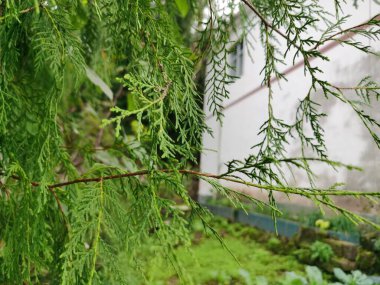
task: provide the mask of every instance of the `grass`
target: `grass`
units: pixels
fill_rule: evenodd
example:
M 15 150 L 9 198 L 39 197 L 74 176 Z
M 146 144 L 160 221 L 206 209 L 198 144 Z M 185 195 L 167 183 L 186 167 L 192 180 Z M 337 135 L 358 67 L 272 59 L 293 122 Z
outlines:
M 257 276 L 265 276 L 269 282 L 276 280 L 287 271 L 293 271 L 300 274 L 304 268 L 294 257 L 277 255 L 265 249 L 263 245 L 247 238 L 229 236 L 225 236 L 224 241 L 226 245 L 235 256 L 236 260 L 225 248 L 223 248 L 218 240 L 212 237 L 203 238 L 199 244 L 192 246 L 190 250 L 183 248 L 177 248 L 177 256 L 186 272 L 185 280 L 181 283 L 175 271 L 169 267 L 167 261 L 159 256 L 153 257 L 150 262 L 150 269 L 148 273 L 148 284 L 156 285 L 161 284 L 194 284 L 198 285 L 203 284 L 230 284 L 229 280 L 233 278 L 237 280 L 247 278 L 255 280 Z M 236 281 L 232 284 L 248 284 Z

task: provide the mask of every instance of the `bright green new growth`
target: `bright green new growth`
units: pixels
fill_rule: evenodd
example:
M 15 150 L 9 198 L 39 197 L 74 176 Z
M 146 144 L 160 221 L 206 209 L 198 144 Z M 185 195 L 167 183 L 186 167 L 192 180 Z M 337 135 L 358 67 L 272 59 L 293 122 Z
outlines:
M 353 108 L 378 145 L 380 141 L 377 135 L 379 123 L 362 110 L 361 104 L 379 100 L 379 85 L 367 77 L 354 87 L 340 87 L 319 79 L 320 70 L 309 62 L 312 57 L 326 58 L 316 49 L 328 41 L 341 41 L 339 36 L 352 32 L 375 40 L 380 34 L 378 17 L 362 26 L 339 30 L 346 17 L 340 9 L 340 1 L 335 1 L 337 9 L 334 23 L 317 1 L 228 1 L 232 11 L 239 11 L 241 37 L 252 46 L 250 30 L 255 26 L 260 27 L 262 44 L 266 51 L 266 63 L 263 68 L 264 82 L 268 88 L 268 119 L 262 126 L 263 141 L 255 147 L 258 152 L 242 161 L 235 160 L 228 163 L 228 171 L 222 175 L 201 173 L 188 169 L 202 150 L 201 141 L 203 133 L 209 131 L 205 124 L 200 89 L 195 78 L 205 60 L 213 68 L 206 79 L 207 102 L 214 114 L 222 120 L 222 101 L 229 96 L 226 86 L 233 81 L 227 59 L 230 52 L 231 35 L 237 28 L 234 15 L 218 8 L 218 1 L 175 1 L 83 0 L 41 1 L 0 0 L 0 245 L 0 284 L 35 284 L 47 282 L 54 284 L 124 284 L 121 271 L 139 272 L 138 248 L 149 239 L 157 244 L 157 254 L 163 254 L 181 275 L 182 269 L 171 249 L 177 246 L 190 244 L 189 225 L 195 216 L 200 216 L 205 227 L 209 227 L 204 217 L 209 213 L 190 197 L 184 178 L 189 175 L 206 180 L 218 192 L 228 197 L 238 206 L 240 198 L 247 198 L 261 206 L 271 207 L 274 219 L 279 214 L 273 192 L 301 195 L 341 213 L 355 222 L 371 222 L 334 204 L 331 196 L 360 196 L 375 199 L 380 196 L 378 192 L 367 193 L 335 189 L 316 189 L 312 181 L 309 188 L 291 187 L 282 176 L 281 167 L 303 168 L 312 180 L 313 174 L 308 162 L 317 161 L 336 167 L 351 167 L 328 159 L 319 118 L 323 116 L 313 98 L 315 89 L 320 88 L 326 97 L 335 97 Z M 299 104 L 295 124 L 288 124 L 275 117 L 271 104 L 272 95 L 271 77 L 284 77 L 277 69 L 286 56 L 301 56 L 305 63 L 305 70 L 312 78 L 311 90 Z M 221 180 L 254 186 L 268 191 L 269 205 L 220 185 Z M 303 149 L 298 158 L 288 158 L 284 147 L 291 134 L 301 139 Z M 320 39 L 311 39 L 305 36 L 310 29 L 314 29 L 317 21 L 327 23 L 326 31 Z M 373 52 L 361 42 L 342 41 L 367 53 Z M 106 97 L 97 86 L 112 86 L 113 96 Z M 129 258 L 131 268 L 119 268 L 119 258 Z M 276 38 L 286 40 L 288 49 L 283 52 L 276 44 Z M 357 98 L 349 99 L 345 94 L 346 89 L 357 91 Z M 186 217 L 180 203 L 190 208 L 190 220 Z M 304 157 L 305 149 L 311 149 L 316 157 Z M 313 131 L 309 137 L 304 132 L 308 125 Z

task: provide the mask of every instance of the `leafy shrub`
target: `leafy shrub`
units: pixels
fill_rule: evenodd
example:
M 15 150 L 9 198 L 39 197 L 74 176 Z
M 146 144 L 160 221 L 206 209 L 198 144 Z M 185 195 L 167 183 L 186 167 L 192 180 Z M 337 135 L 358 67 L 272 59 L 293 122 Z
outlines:
M 357 270 L 352 272 L 351 274 L 347 274 L 338 268 L 334 268 L 334 275 L 340 282 L 329 283 L 328 281 L 324 279 L 321 271 L 318 267 L 312 266 L 306 266 L 305 270 L 306 272 L 306 276 L 302 276 L 293 272 L 287 272 L 285 278 L 277 284 L 282 285 L 374 285 L 374 283 L 368 276 Z M 267 285 L 268 283 L 260 277 L 262 279 L 256 281 L 256 285 Z
M 317 267 L 313 266 L 306 266 L 306 277 L 297 274 L 293 272 L 287 272 L 284 280 L 280 281 L 279 285 L 326 285 L 330 284 L 328 282 L 324 280 L 322 273 Z
M 311 259 L 314 261 L 325 262 L 329 262 L 333 256 L 334 254 L 333 250 L 332 250 L 331 246 L 323 242 L 317 241 L 310 246 L 311 255 Z
M 240 278 L 242 281 L 244 285 L 253 285 L 253 280 L 252 282 L 251 274 L 247 271 L 243 269 L 240 269 L 238 273 Z
M 324 218 L 323 217 L 323 216 L 321 212 L 314 212 L 306 216 L 305 222 L 307 226 L 312 227 L 314 227 L 317 220 Z
M 374 283 L 368 276 L 357 270 L 351 272 L 351 274 L 347 274 L 342 270 L 338 268 L 334 268 L 334 274 L 336 278 L 341 282 L 335 283 L 332 285 L 373 285 Z
M 299 248 L 301 249 L 294 250 L 292 253 L 299 261 L 305 263 L 309 263 L 311 260 L 311 253 L 310 248 Z
M 277 238 L 275 237 L 271 237 L 267 242 L 267 246 L 270 250 L 274 251 L 278 250 L 281 246 L 282 245 L 281 241 Z
M 327 220 L 322 219 L 318 219 L 315 223 L 315 226 L 321 229 L 322 230 L 327 230 L 330 226 L 330 222 Z
M 243 227 L 240 231 L 240 236 L 242 237 L 246 237 L 250 238 L 255 239 L 262 234 L 261 233 L 257 228 L 251 227 Z
M 232 280 L 232 276 L 228 274 L 224 271 L 214 271 L 210 274 L 211 276 L 210 281 L 214 281 L 218 282 L 215 284 L 226 285 L 230 284 Z
M 246 270 L 241 268 L 237 272 L 232 274 L 228 273 L 227 272 L 222 270 L 218 271 L 212 271 L 210 274 L 210 278 L 207 282 L 206 284 L 231 285 L 229 284 L 240 285 L 252 285 L 254 284 L 250 273 Z
M 380 238 L 377 238 L 375 242 L 374 243 L 374 247 L 373 247 L 376 252 L 380 252 Z
M 345 216 L 338 216 L 336 217 L 335 217 L 330 220 L 331 224 L 331 228 L 334 230 L 344 232 L 357 232 L 358 230 L 355 224 Z
M 321 271 L 318 267 L 312 266 L 306 266 L 305 270 L 306 272 L 306 276 L 304 276 L 297 274 L 293 272 L 286 272 L 285 277 L 285 278 L 277 283 L 275 284 L 282 285 L 328 285 L 329 283 L 323 279 L 323 276 Z M 267 285 L 268 283 L 269 282 L 265 279 L 266 278 L 261 276 L 256 279 L 256 285 Z
M 256 282 L 255 285 L 267 285 L 269 284 L 267 279 L 263 276 L 259 276 L 256 278 Z

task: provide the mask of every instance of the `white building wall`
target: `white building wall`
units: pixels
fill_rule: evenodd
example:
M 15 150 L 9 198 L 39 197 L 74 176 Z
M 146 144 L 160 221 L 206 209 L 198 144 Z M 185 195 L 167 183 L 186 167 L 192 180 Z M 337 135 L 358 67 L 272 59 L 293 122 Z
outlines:
M 220 173 L 224 170 L 224 164 L 233 159 L 242 159 L 252 153 L 251 147 L 261 141 L 257 134 L 260 127 L 267 117 L 268 90 L 260 87 L 262 80 L 260 72 L 264 64 L 264 52 L 259 42 L 253 53 L 255 62 L 251 61 L 246 47 L 244 53 L 244 64 L 242 77 L 228 87 L 232 96 L 223 103 L 225 107 L 223 125 L 218 124 L 205 107 L 208 125 L 213 130 L 214 136 L 205 135 L 203 139 L 204 151 L 201 156 L 201 172 Z M 337 181 L 347 183 L 347 189 L 378 190 L 379 179 L 376 174 L 380 167 L 380 152 L 353 111 L 347 106 L 333 99 L 326 101 L 321 98 L 322 108 L 328 115 L 323 124 L 325 131 L 325 137 L 331 159 L 364 167 L 366 171 L 362 173 L 349 173 L 345 170 L 335 172 L 316 164 L 314 169 L 319 176 L 318 183 L 322 186 L 328 186 Z M 319 77 L 339 86 L 355 86 L 365 75 L 371 75 L 380 81 L 380 60 L 374 56 L 369 56 L 351 47 L 336 46 L 325 52 L 331 61 L 325 62 L 318 60 L 312 61 L 312 65 L 320 67 L 324 72 Z M 288 81 L 283 81 L 273 84 L 274 95 L 273 106 L 276 117 L 280 117 L 289 122 L 294 119 L 296 107 L 300 99 L 306 95 L 310 84 L 310 78 L 305 77 L 302 64 L 287 74 Z M 369 0 L 364 0 L 356 10 L 351 4 L 345 5 L 344 12 L 353 16 L 344 24 L 347 28 L 366 21 L 380 12 L 380 6 Z M 294 184 L 301 186 L 307 183 L 306 176 L 300 173 L 295 178 Z M 210 195 L 210 186 L 206 183 L 200 182 L 200 195 Z M 299 156 L 299 149 L 294 141 L 289 148 L 289 156 Z M 327 9 L 334 9 L 333 1 L 323 0 Z M 369 45 L 376 46 L 379 51 L 379 43 L 368 42 Z M 284 69 L 288 69 L 293 65 L 289 64 Z

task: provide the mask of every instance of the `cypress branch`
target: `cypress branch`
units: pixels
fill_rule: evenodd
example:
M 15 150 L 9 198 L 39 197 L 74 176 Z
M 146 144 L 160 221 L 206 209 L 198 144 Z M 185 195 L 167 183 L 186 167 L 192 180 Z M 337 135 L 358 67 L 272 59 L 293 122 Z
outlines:
M 192 199 L 186 186 L 187 177 L 202 179 L 219 195 L 227 198 L 237 207 L 243 207 L 242 199 L 271 210 L 274 221 L 280 214 L 274 192 L 303 196 L 318 205 L 323 205 L 357 223 L 368 223 L 378 228 L 376 224 L 337 205 L 333 198 L 337 196 L 363 197 L 372 202 L 380 197 L 379 191 L 364 192 L 339 188 L 339 183 L 327 188 L 316 188 L 312 166 L 315 162 L 335 169 L 360 170 L 353 166 L 330 160 L 322 122 L 326 114 L 321 110 L 315 90 L 319 90 L 326 99 L 334 99 L 350 107 L 378 146 L 380 123 L 367 107 L 378 103 L 380 96 L 379 84 L 374 78 L 364 77 L 357 85 L 342 86 L 323 79 L 321 69 L 313 64 L 313 59 L 328 60 L 328 56 L 321 52 L 327 42 L 333 41 L 355 48 L 364 54 L 374 54 L 373 48 L 352 36 L 376 41 L 380 38 L 378 15 L 367 21 L 342 29 L 348 18 L 341 10 L 341 0 L 336 0 L 336 14 L 329 13 L 316 1 L 231 1 L 224 8 L 219 1 L 190 1 L 188 15 L 176 5 L 178 1 L 148 1 L 100 0 L 94 1 L 52 0 L 40 1 L 0 1 L 0 252 L 0 283 L 9 284 L 129 284 L 142 283 L 145 268 L 140 267 L 141 251 L 151 244 L 155 245 L 155 253 L 166 257 L 182 278 L 186 278 L 173 250 L 176 246 L 191 244 L 189 224 L 198 216 L 206 229 L 210 228 L 207 218 L 209 212 Z M 234 46 L 243 41 L 254 60 L 253 47 L 260 44 L 265 52 L 265 62 L 262 68 L 263 84 L 268 90 L 268 117 L 259 129 L 260 142 L 253 146 L 251 156 L 226 162 L 226 173 L 216 174 L 195 171 L 199 154 L 203 151 L 202 138 L 205 133 L 212 134 L 205 121 L 202 101 L 219 122 L 223 121 L 224 102 L 230 95 L 229 85 L 238 79 L 232 71 L 236 68 L 230 59 Z M 306 74 L 311 78 L 308 91 L 296 107 L 293 120 L 288 122 L 278 118 L 272 100 L 276 92 L 272 85 L 274 79 L 287 79 L 279 67 L 299 57 L 303 60 Z M 309 180 L 310 187 L 299 187 L 288 183 L 284 172 L 302 171 Z M 238 185 L 267 191 L 268 201 L 262 201 L 233 188 Z M 293 139 L 300 141 L 301 149 L 297 155 L 289 156 L 286 145 Z M 191 220 L 187 218 L 177 203 L 182 203 L 191 209 Z M 310 32 L 323 29 L 318 38 L 310 38 Z M 90 80 L 85 72 L 89 67 L 96 75 Z M 112 91 L 104 94 L 99 85 Z M 217 239 L 222 240 L 216 231 L 211 229 Z

